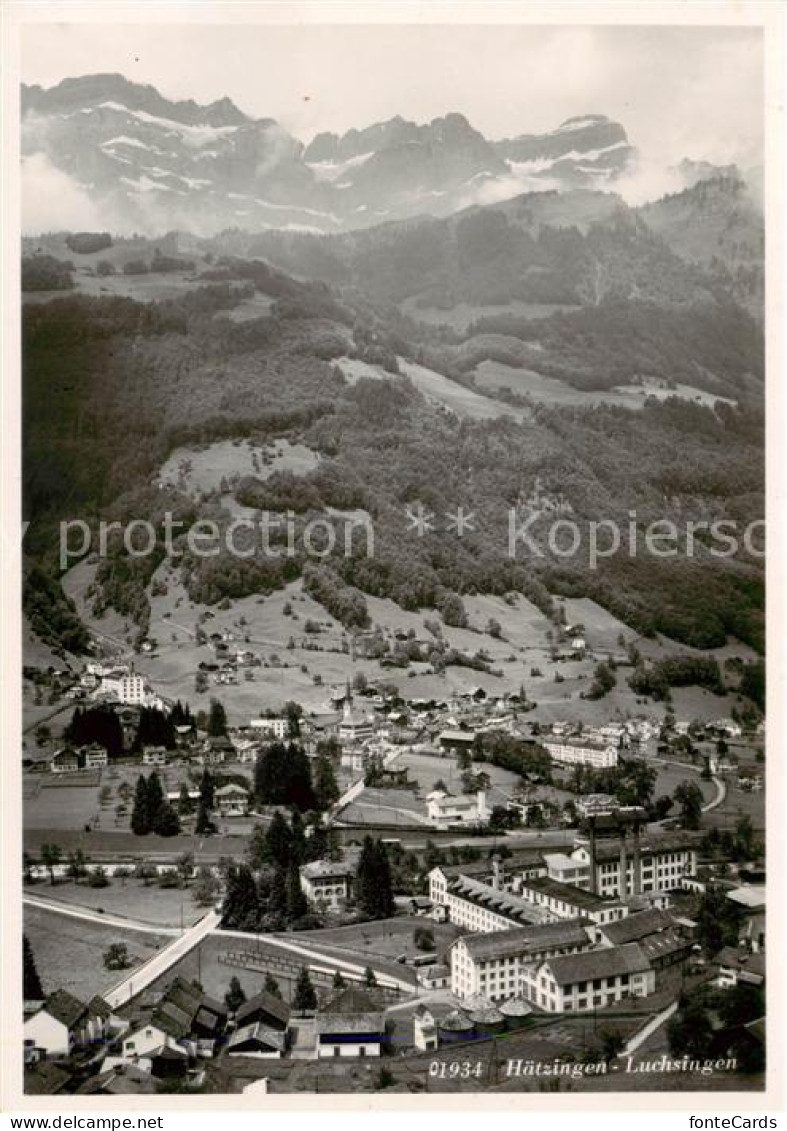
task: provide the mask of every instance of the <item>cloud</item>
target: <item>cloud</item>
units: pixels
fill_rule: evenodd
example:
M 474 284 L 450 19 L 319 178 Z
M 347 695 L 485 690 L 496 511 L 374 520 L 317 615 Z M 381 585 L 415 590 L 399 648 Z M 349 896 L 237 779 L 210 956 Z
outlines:
M 22 228 L 24 235 L 34 235 L 50 231 L 87 229 L 94 230 L 112 226 L 99 208 L 76 180 L 52 164 L 44 153 L 36 152 L 22 158 L 21 176 Z

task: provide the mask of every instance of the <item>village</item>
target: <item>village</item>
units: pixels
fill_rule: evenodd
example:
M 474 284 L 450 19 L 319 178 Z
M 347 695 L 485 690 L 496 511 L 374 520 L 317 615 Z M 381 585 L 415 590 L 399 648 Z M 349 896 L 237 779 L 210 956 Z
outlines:
M 598 725 L 533 721 L 524 692 L 492 696 L 480 685 L 438 700 L 408 699 L 388 682 L 359 678 L 325 689 L 324 709 L 306 711 L 294 701 L 231 724 L 218 697 L 201 713 L 164 697 L 129 663 L 89 661 L 82 670 L 48 675 L 74 714 L 60 735 L 42 734 L 25 749 L 26 1073 L 28 1090 L 44 1093 L 126 1094 L 177 1091 L 435 1090 L 452 1088 L 532 1087 L 530 1077 L 507 1073 L 505 1065 L 528 1057 L 605 1065 L 655 1052 L 721 1066 L 709 1074 L 761 1071 L 764 1035 L 763 723 L 648 716 L 617 718 Z M 84 969 L 61 974 L 48 937 L 54 924 L 97 938 Z M 583 1077 L 582 1087 L 603 1087 L 604 1072 Z M 647 1087 L 649 1076 L 630 1074 L 630 1087 Z

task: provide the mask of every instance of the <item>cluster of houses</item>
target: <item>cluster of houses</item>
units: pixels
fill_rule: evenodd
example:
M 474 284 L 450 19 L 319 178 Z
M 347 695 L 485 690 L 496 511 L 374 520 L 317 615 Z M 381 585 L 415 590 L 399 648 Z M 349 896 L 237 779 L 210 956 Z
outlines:
M 65 990 L 58 990 L 43 1001 L 25 1003 L 24 1058 L 28 1091 L 60 1091 L 68 1082 L 80 1094 L 154 1093 L 173 1080 L 194 1088 L 203 1084 L 205 1064 L 220 1057 L 269 1060 L 291 1055 L 301 1059 L 380 1056 L 389 1038 L 384 1009 L 370 991 L 353 984 L 333 993 L 319 1004 L 312 1018 L 294 1016 L 290 1006 L 278 996 L 263 991 L 241 1004 L 235 1012 L 203 991 L 198 985 L 177 975 L 155 1003 L 147 1006 L 130 1005 L 117 1012 L 98 996 L 85 1004 Z

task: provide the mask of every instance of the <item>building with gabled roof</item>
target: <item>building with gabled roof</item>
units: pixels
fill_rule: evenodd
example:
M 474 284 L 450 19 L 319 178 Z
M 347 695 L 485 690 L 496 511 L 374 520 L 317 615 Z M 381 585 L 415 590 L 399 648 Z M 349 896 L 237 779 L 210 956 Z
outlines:
M 593 924 L 589 919 L 578 918 L 482 934 L 477 934 L 460 937 L 452 945 L 450 951 L 452 993 L 463 999 L 482 996 L 492 1001 L 504 1001 L 519 994 L 523 968 L 553 956 L 587 950 L 592 944 Z
M 259 1022 L 254 1022 L 238 1028 L 230 1037 L 227 1044 L 227 1055 L 269 1059 L 281 1057 L 286 1049 L 286 1033 L 278 1029 L 270 1028 Z
M 318 1058 L 335 1057 L 379 1057 L 386 1038 L 384 1014 L 369 995 L 355 986 L 350 986 L 333 997 L 318 1010 L 315 1020 L 317 1043 L 316 1049 Z
M 522 985 L 528 1000 L 543 1011 L 555 1013 L 572 1012 L 586 1012 L 618 1003 L 628 997 L 645 997 L 655 991 L 655 972 L 644 951 L 638 943 L 629 943 L 622 946 L 562 955 L 547 959 L 535 966 L 523 969 Z
M 347 862 L 316 860 L 301 866 L 299 870 L 301 888 L 309 903 L 335 908 L 342 906 L 350 897 L 355 876 L 355 869 Z
M 259 1023 L 269 1028 L 285 1031 L 288 1027 L 291 1013 L 289 1005 L 280 998 L 275 995 L 263 991 L 244 1002 L 236 1012 L 235 1018 L 238 1028 L 254 1023 Z

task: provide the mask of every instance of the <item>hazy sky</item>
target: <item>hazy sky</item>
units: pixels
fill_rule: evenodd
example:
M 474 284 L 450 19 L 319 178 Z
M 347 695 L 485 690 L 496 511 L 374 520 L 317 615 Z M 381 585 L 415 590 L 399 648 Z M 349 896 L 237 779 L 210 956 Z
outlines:
M 208 102 L 227 95 L 248 115 L 273 117 L 304 141 L 320 130 L 342 131 L 399 115 L 422 122 L 452 110 L 464 113 L 476 127 L 492 138 L 550 129 L 569 116 L 601 112 L 621 121 L 645 158 L 662 164 L 684 156 L 755 164 L 762 159 L 762 45 L 760 29 L 670 27 L 362 26 L 123 25 L 70 23 L 27 25 L 23 32 L 23 81 L 49 86 L 68 76 L 119 70 L 130 79 L 155 85 L 166 96 Z

